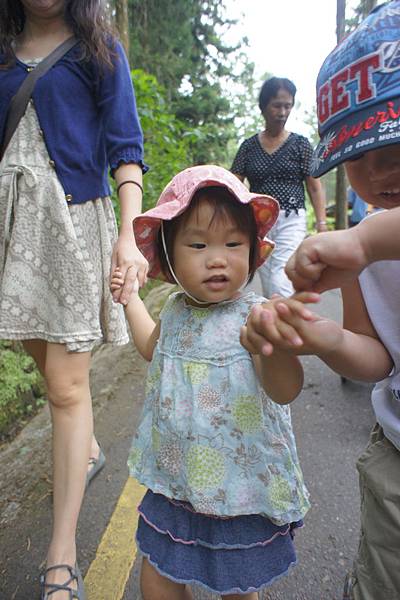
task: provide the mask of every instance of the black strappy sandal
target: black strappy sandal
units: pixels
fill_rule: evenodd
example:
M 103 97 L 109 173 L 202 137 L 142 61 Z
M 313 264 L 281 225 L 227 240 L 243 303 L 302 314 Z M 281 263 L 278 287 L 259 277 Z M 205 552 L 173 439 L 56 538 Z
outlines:
M 86 598 L 82 576 L 77 565 L 74 568 L 69 565 L 63 564 L 55 565 L 46 568 L 40 577 L 40 600 L 52 600 L 54 593 L 61 591 L 69 592 L 69 600 L 86 600 Z M 57 569 L 66 569 L 69 574 L 68 580 L 61 584 L 46 583 L 46 576 L 49 571 Z M 76 581 L 77 588 L 75 589 L 70 586 Z

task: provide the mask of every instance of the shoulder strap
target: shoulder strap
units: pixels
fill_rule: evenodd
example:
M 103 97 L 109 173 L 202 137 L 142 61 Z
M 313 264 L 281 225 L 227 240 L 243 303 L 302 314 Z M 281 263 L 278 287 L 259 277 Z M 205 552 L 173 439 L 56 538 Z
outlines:
M 21 119 L 25 112 L 37 80 L 41 77 L 79 41 L 75 36 L 72 36 L 57 47 L 30 72 L 21 85 L 16 93 L 11 100 L 6 122 L 5 131 L 1 148 L 1 157 L 2 157 Z

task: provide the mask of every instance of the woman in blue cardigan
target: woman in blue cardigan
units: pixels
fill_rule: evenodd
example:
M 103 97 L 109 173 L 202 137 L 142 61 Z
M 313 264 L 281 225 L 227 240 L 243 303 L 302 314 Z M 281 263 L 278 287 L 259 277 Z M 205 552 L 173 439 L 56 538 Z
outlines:
M 6 0 L 0 14 L 0 139 L 4 139 L 5 124 L 11 100 L 31 69 L 73 34 L 79 42 L 37 81 L 29 104 L 0 162 L 0 339 L 21 340 L 45 378 L 53 426 L 53 527 L 45 571 L 41 578 L 41 598 L 55 600 L 85 597 L 82 580 L 76 562 L 75 532 L 86 481 L 104 465 L 104 458 L 93 435 L 92 406 L 89 385 L 89 367 L 92 348 L 103 341 L 122 345 L 128 341 L 122 307 L 127 302 L 136 278 L 142 286 L 147 275 L 147 262 L 136 247 L 131 221 L 141 211 L 143 160 L 143 142 L 129 69 L 123 49 L 107 27 L 102 0 Z M 108 184 L 108 169 L 116 180 L 121 208 L 121 227 L 118 235 Z M 117 266 L 126 275 L 126 286 L 112 299 L 109 290 L 109 274 Z

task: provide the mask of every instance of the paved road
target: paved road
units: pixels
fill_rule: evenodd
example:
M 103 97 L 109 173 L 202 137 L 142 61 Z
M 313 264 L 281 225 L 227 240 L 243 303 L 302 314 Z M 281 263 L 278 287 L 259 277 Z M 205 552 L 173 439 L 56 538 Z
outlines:
M 273 586 L 262 600 L 339 600 L 343 577 L 350 564 L 357 544 L 358 530 L 358 486 L 354 462 L 367 440 L 373 417 L 368 399 L 370 386 L 348 382 L 344 383 L 317 359 L 305 357 L 306 384 L 303 392 L 293 405 L 293 419 L 305 478 L 311 494 L 312 504 L 304 529 L 296 534 L 299 563 L 290 576 Z M 99 553 L 106 557 L 106 567 L 96 575 L 96 598 L 89 592 L 89 600 L 140 600 L 138 589 L 139 559 L 132 564 L 122 563 L 126 572 L 118 586 L 113 587 L 113 563 L 124 550 L 123 529 L 106 540 L 106 547 L 99 545 L 126 483 L 126 458 L 132 433 L 136 424 L 143 396 L 144 365 L 130 349 L 102 350 L 95 357 L 93 373 L 97 433 L 107 456 L 106 468 L 88 491 L 81 516 L 78 540 L 80 566 L 85 573 L 98 562 Z M 49 477 L 49 427 L 47 414 L 43 411 L 12 445 L 0 448 L 0 480 L 3 491 L 0 495 L 0 600 L 31 600 L 37 597 L 37 572 L 45 553 L 50 526 L 51 488 Z M 325 295 L 320 311 L 340 320 L 340 299 L 337 291 Z M 196 600 L 211 600 L 212 596 L 196 589 Z M 134 515 L 135 506 L 127 506 L 123 514 Z

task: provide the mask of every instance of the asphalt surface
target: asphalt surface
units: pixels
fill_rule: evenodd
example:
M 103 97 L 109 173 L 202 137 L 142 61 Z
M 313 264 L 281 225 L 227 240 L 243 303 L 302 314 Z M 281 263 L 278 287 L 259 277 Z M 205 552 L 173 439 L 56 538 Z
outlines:
M 305 357 L 303 361 L 306 379 L 304 390 L 292 406 L 293 420 L 304 476 L 311 495 L 312 507 L 305 520 L 305 527 L 296 534 L 298 564 L 287 577 L 276 583 L 262 596 L 263 600 L 341 600 L 343 578 L 350 565 L 358 543 L 359 511 L 358 485 L 355 462 L 367 441 L 373 418 L 369 398 L 370 386 L 348 381 L 344 383 L 320 361 L 312 357 Z M 50 464 L 50 428 L 47 411 L 42 411 L 13 443 L 0 447 L 0 600 L 32 600 L 38 597 L 37 575 L 44 558 L 50 531 L 51 497 Z M 137 422 L 143 397 L 144 363 L 131 348 L 125 347 L 117 349 L 102 348 L 94 357 L 92 375 L 97 434 L 107 458 L 106 467 L 93 483 L 86 495 L 80 519 L 78 541 L 80 568 L 85 573 L 94 559 L 99 542 L 112 514 L 127 478 L 126 459 L 131 438 Z M 324 295 L 319 311 L 340 321 L 340 294 L 336 291 Z M 136 559 L 128 580 L 122 600 L 141 600 L 137 584 L 140 559 Z M 209 600 L 217 598 L 195 589 L 195 600 Z M 109 598 L 99 598 L 95 600 L 116 600 Z

